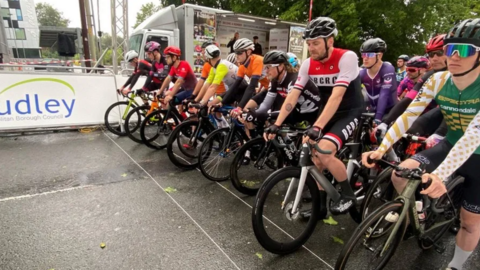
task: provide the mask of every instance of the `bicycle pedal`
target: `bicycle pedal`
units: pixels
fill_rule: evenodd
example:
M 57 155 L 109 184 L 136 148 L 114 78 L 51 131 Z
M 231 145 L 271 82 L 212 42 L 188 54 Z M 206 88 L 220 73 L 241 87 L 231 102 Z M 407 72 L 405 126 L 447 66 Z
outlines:
M 435 251 L 439 253 L 439 254 L 443 254 L 445 252 L 446 248 L 446 246 L 441 243 L 434 243 Z

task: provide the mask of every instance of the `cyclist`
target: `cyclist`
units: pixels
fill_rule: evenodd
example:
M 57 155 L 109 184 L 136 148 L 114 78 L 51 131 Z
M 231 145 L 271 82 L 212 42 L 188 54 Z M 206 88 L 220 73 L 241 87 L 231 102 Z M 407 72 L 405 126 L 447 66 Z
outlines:
M 352 51 L 334 48 L 334 39 L 338 32 L 335 21 L 327 17 L 319 17 L 309 22 L 303 36 L 307 43 L 311 57 L 303 62 L 298 75 L 297 81 L 294 86 L 302 91 L 311 79 L 319 89 L 320 101 L 323 108 L 318 119 L 307 132 L 308 138 L 318 144 L 321 149 L 332 151 L 332 154 L 320 154 L 313 150 L 312 159 L 317 167 L 321 170 L 327 168 L 339 183 L 342 189 L 342 198 L 336 203 L 330 204 L 330 211 L 334 214 L 346 213 L 355 203 L 355 196 L 348 182 L 346 168 L 343 162 L 334 156 L 356 129 L 363 108 L 363 100 L 360 81 L 357 55 Z M 326 201 L 320 202 L 325 205 Z
M 381 38 L 374 38 L 366 41 L 361 45 L 360 50 L 363 61 L 364 67 L 360 72 L 361 81 L 365 88 L 366 93 L 368 97 L 371 108 L 375 113 L 375 121 L 377 124 L 381 123 L 383 116 L 388 113 L 397 102 L 396 93 L 397 84 L 395 77 L 395 68 L 388 62 L 383 62 L 382 59 L 383 55 L 386 51 L 387 45 Z
M 367 157 L 378 159 L 396 142 L 433 99 L 438 103 L 447 121 L 448 130 L 446 139 L 432 148 L 421 152 L 399 165 L 405 168 L 416 168 L 423 164 L 427 173 L 423 175 L 422 181 L 426 182 L 431 178 L 432 184 L 420 193 L 436 199 L 446 193 L 445 183 L 454 172 L 464 177 L 464 183 L 462 207 L 460 215 L 461 227 L 456 238 L 455 254 L 447 269 L 461 270 L 464 263 L 478 244 L 480 237 L 480 203 L 480 183 L 478 179 L 477 167 L 480 162 L 480 41 L 480 19 L 467 19 L 455 25 L 449 32 L 444 41 L 444 51 L 447 58 L 448 71 L 435 73 L 425 84 L 413 102 L 391 128 L 377 151 L 365 153 L 362 158 L 367 167 L 374 166 L 367 163 Z M 392 174 L 392 182 L 399 193 L 406 187 L 406 181 Z
M 208 60 L 205 56 L 205 50 L 207 46 L 212 45 L 213 45 L 213 43 L 209 41 L 207 41 L 202 44 L 202 57 L 204 58 L 205 62 L 202 69 L 202 73 L 200 79 L 195 87 L 194 91 L 190 99 L 194 99 L 199 95 L 200 91 L 204 85 L 205 82 L 209 74 L 212 67 Z M 225 92 L 225 86 L 222 81 L 219 82 L 221 83 L 217 86 L 216 91 L 217 94 L 221 94 Z
M 151 41 L 146 43 L 145 47 L 145 51 L 148 58 L 152 59 L 152 66 L 148 76 L 142 89 L 142 90 L 147 91 L 151 91 L 159 89 L 165 79 L 168 75 L 170 68 L 167 64 L 166 60 L 162 54 L 160 53 L 161 47 L 159 43 L 154 41 Z
M 254 43 L 250 40 L 246 38 L 241 38 L 236 41 L 234 45 L 234 51 L 237 56 L 237 61 L 239 65 L 236 81 L 230 90 L 226 92 L 222 100 L 222 104 L 232 104 L 236 96 L 240 93 L 238 87 L 244 79 L 245 75 L 251 79 L 248 86 L 245 90 L 241 99 L 236 109 L 232 110 L 232 116 L 237 117 L 241 115 L 244 107 L 253 95 L 259 82 L 262 88 L 268 89 L 269 82 L 265 75 L 263 65 L 263 57 L 258 55 L 253 55 Z
M 430 61 L 426 58 L 422 56 L 415 56 L 409 60 L 406 64 L 407 77 L 402 80 L 398 86 L 397 91 L 397 95 L 400 100 L 405 96 L 409 94 L 409 93 L 413 88 L 417 81 L 420 80 L 430 66 Z
M 409 56 L 404 54 L 403 54 L 399 56 L 397 60 L 397 67 L 398 67 L 396 75 L 397 83 L 399 83 L 404 79 L 406 75 L 406 71 L 405 64 L 409 59 Z
M 173 46 L 169 46 L 164 50 L 164 54 L 168 65 L 171 66 L 170 71 L 167 77 L 160 88 L 159 94 L 161 95 L 164 90 L 168 87 L 172 79 L 177 79 L 172 89 L 167 92 L 165 96 L 164 103 L 167 104 L 172 100 L 174 101 L 174 104 L 179 104 L 185 99 L 191 96 L 197 82 L 197 78 L 196 78 L 190 65 L 187 61 L 180 60 L 181 50 L 177 47 Z
M 298 72 L 298 70 L 300 66 L 300 65 L 299 61 L 297 57 L 294 53 L 288 52 L 287 54 L 289 57 L 289 61 L 292 67 Z
M 130 65 L 134 67 L 134 69 L 133 73 L 126 82 L 120 89 L 124 95 L 125 95 L 131 91 L 131 90 L 135 85 L 139 77 L 143 75 L 148 75 L 151 69 L 151 65 L 148 61 L 143 59 L 141 60 L 138 59 L 138 54 L 136 51 L 132 50 L 125 55 L 125 61 L 126 61 L 131 64 Z

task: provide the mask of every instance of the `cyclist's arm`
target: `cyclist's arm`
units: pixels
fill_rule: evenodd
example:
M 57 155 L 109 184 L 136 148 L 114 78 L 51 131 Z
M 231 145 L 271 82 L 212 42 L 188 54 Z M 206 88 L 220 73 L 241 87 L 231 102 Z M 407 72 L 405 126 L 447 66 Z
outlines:
M 137 72 L 130 77 L 131 81 L 130 85 L 130 89 L 133 89 L 136 83 L 141 75 L 148 75 L 150 70 L 150 66 L 148 66 L 144 63 L 143 62 L 139 62 Z
M 388 125 L 389 125 L 401 116 L 412 102 L 412 99 L 405 97 L 396 104 L 390 111 L 382 120 L 382 122 L 387 124 Z
M 253 63 L 251 63 L 253 72 L 250 79 L 250 82 L 245 91 L 241 101 L 240 102 L 238 106 L 243 109 L 244 107 L 254 94 L 256 91 L 257 86 L 258 88 L 258 83 L 261 77 L 262 77 L 263 67 L 263 61 L 253 61 Z M 258 57 L 257 60 L 259 60 Z
M 236 93 L 235 93 L 238 89 L 238 88 L 243 81 L 243 75 L 242 77 L 238 77 L 237 75 L 237 78 L 233 86 L 227 91 L 223 97 L 219 96 L 216 98 L 219 99 L 222 103 L 223 104 L 230 104 L 234 102 Z
M 257 110 L 256 111 L 260 113 L 266 113 L 272 106 L 278 94 L 277 91 L 277 82 L 276 84 L 275 82 L 270 84 L 268 91 L 263 101 L 259 104 L 256 104 L 259 106 Z
M 457 169 L 461 167 L 464 162 L 468 160 L 468 159 L 480 145 L 480 113 L 479 111 L 472 121 L 471 121 L 462 137 L 457 141 L 443 162 L 439 166 L 439 167 L 431 173 L 437 175 L 440 179 L 444 180 L 454 173 Z
M 358 63 L 358 58 L 356 54 L 351 51 L 347 51 L 342 57 L 339 62 L 340 73 L 337 79 L 333 88 L 332 93 L 327 102 L 322 112 L 317 120 L 314 125 L 323 129 L 327 124 L 336 112 L 351 81 L 355 80 L 359 76 Z
M 302 93 L 302 90 L 295 88 L 294 87 L 287 96 L 284 102 L 280 111 L 279 115 L 276 120 L 275 125 L 280 126 L 282 125 L 285 120 L 288 116 L 293 110 L 295 108 L 299 98 Z
M 152 82 L 153 76 L 151 75 L 155 72 L 155 68 L 153 64 L 152 65 L 150 69 L 148 74 L 147 72 L 147 78 L 142 89 L 145 90 L 149 89 L 150 85 Z
M 445 137 L 447 133 L 448 129 L 448 127 L 446 123 L 445 119 L 442 119 L 442 123 L 440 125 L 434 133 L 435 134 L 439 135 L 440 136 Z
M 202 98 L 202 102 L 203 104 L 207 104 L 210 98 L 215 94 L 218 87 L 222 82 L 224 78 L 227 74 L 228 70 L 227 66 L 226 66 L 222 64 L 218 65 L 215 72 L 213 68 L 211 68 L 209 75 L 207 79 L 206 84 L 207 86 L 202 89 L 202 92 L 206 91 Z
M 388 101 L 394 98 L 394 93 L 396 90 L 396 80 L 395 71 L 393 66 L 387 66 L 383 78 L 383 83 L 381 87 L 375 117 L 375 119 L 381 121 L 384 115 L 387 108 Z
M 168 88 L 169 85 L 172 79 L 172 76 L 169 75 L 164 81 L 162 84 L 162 86 L 160 88 L 159 94 L 160 96 L 162 92 L 167 88 Z M 178 80 L 177 81 L 178 83 Z
M 400 97 L 404 90 L 405 89 L 407 88 L 407 83 L 406 85 L 407 80 L 406 82 L 407 77 L 405 77 L 399 84 L 397 88 L 397 97 Z
M 184 79 L 182 77 L 178 77 L 178 79 L 177 80 L 172 88 L 172 90 L 168 92 L 168 96 L 169 95 L 173 97 L 175 96 L 183 84 L 184 83 Z
M 442 74 L 444 75 L 439 76 L 431 77 L 424 85 L 415 99 L 401 116 L 396 120 L 394 125 L 389 129 L 380 146 L 377 151 L 381 152 L 383 154 L 396 142 L 401 138 L 401 137 L 412 125 L 434 98 L 436 96 L 438 89 L 442 88 L 446 80 L 446 73 Z

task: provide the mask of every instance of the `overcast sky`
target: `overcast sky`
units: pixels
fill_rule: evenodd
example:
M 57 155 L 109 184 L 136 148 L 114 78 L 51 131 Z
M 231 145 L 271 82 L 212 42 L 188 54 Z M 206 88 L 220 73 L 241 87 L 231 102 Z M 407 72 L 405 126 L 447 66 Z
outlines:
M 79 0 L 34 0 L 35 4 L 40 3 L 46 3 L 50 4 L 58 10 L 64 14 L 62 15 L 70 20 L 69 27 L 81 27 L 79 4 Z M 93 2 L 93 7 L 95 18 L 95 24 L 99 23 L 98 22 L 97 1 L 100 1 L 100 21 L 101 31 L 111 33 L 111 25 L 110 4 L 111 0 L 88 0 Z M 137 11 L 138 12 L 142 5 L 151 2 L 157 4 L 161 1 L 155 0 L 129 0 L 128 3 L 128 9 L 129 33 L 131 33 L 133 29 L 130 27 L 135 24 Z M 98 24 L 97 26 L 97 32 L 98 30 Z

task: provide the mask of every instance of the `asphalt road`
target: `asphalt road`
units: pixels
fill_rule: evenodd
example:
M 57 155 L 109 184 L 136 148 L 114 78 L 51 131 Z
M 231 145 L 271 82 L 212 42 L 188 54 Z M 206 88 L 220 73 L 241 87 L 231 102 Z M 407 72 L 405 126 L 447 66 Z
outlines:
M 254 198 L 240 194 L 228 182 L 216 183 L 206 180 L 197 170 L 183 171 L 172 165 L 164 151 L 156 151 L 137 144 L 125 137 L 119 137 L 99 130 L 91 133 L 68 132 L 21 136 L 0 137 L 0 248 L 0 269 L 227 269 L 331 269 L 343 245 L 332 240 L 334 236 L 347 241 L 356 224 L 347 216 L 335 217 L 339 224 L 335 226 L 327 225 L 320 221 L 313 235 L 304 248 L 293 254 L 280 256 L 269 253 L 258 244 L 251 227 L 251 212 Z M 454 251 L 454 236 L 448 233 L 445 239 L 448 248 L 443 255 L 433 251 L 421 251 L 414 240 L 404 241 L 386 269 L 439 269 L 446 266 Z M 476 251 L 464 269 L 469 270 L 480 269 L 480 254 Z M 165 192 L 167 188 L 176 189 L 170 193 Z

